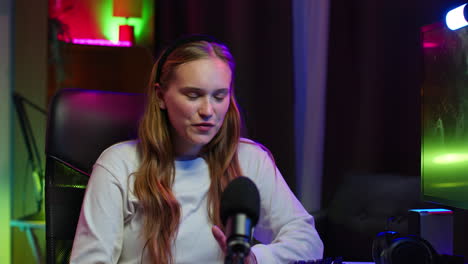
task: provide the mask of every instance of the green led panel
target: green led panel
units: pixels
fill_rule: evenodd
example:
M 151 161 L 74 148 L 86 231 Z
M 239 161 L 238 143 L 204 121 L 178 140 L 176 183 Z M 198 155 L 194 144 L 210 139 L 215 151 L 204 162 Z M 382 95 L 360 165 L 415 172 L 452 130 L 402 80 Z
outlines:
M 423 28 L 424 78 L 422 89 L 422 139 L 421 164 L 422 186 L 423 195 L 425 200 L 460 208 L 468 209 L 468 66 L 468 32 L 466 28 L 455 31 L 450 30 L 443 25 L 435 25 Z

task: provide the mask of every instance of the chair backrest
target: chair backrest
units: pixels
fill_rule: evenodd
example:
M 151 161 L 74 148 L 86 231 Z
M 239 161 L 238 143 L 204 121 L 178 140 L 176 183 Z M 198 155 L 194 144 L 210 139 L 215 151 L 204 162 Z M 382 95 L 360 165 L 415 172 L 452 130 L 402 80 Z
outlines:
M 47 128 L 46 151 L 46 233 L 47 263 L 69 263 L 69 257 L 81 208 L 82 201 L 89 175 L 96 160 L 106 148 L 118 142 L 136 138 L 139 120 L 143 113 L 145 102 L 145 96 L 140 94 L 108 92 L 79 89 L 61 89 L 53 98 L 50 105 Z

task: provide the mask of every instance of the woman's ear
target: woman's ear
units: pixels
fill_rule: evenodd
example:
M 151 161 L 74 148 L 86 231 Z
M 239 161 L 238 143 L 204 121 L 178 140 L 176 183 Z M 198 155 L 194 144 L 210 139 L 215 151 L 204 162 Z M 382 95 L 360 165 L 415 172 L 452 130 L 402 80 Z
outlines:
M 164 99 L 164 94 L 161 87 L 159 83 L 156 83 L 154 87 L 155 91 L 155 96 L 157 97 L 157 101 L 160 109 L 166 109 L 166 107 Z

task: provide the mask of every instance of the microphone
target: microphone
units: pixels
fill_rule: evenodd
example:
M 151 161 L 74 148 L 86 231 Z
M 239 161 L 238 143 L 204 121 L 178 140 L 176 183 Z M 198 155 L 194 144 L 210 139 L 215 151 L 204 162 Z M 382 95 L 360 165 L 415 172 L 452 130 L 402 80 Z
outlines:
M 242 264 L 244 259 L 250 251 L 253 227 L 257 224 L 259 216 L 260 206 L 260 198 L 258 190 L 253 181 L 248 178 L 243 176 L 239 176 L 230 182 L 224 191 L 221 197 L 221 203 L 220 214 L 222 222 L 226 229 L 227 245 L 227 253 L 225 263 L 231 263 L 235 260 L 240 260 Z

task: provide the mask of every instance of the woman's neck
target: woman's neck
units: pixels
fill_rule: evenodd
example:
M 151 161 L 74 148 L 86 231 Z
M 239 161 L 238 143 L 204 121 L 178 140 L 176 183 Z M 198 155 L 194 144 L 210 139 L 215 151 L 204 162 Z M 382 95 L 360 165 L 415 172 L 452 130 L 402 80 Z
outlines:
M 175 160 L 178 161 L 187 161 L 196 159 L 200 156 L 198 155 L 176 155 L 176 156 Z
M 191 145 L 184 142 L 184 144 L 180 144 L 183 143 L 179 141 L 179 144 L 174 144 L 175 152 L 175 159 L 180 161 L 187 160 L 192 160 L 197 158 L 200 157 L 200 154 L 202 147 L 196 146 Z

